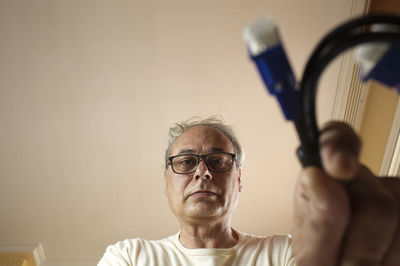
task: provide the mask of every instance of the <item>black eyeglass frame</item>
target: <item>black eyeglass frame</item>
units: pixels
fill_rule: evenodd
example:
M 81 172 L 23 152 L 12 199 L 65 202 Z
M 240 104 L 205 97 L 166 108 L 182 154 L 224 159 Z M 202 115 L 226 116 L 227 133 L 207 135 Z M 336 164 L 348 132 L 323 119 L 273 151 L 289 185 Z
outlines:
M 207 167 L 211 172 L 216 173 L 223 173 L 231 171 L 233 167 L 234 162 L 236 162 L 236 154 L 225 152 L 213 152 L 215 153 L 211 153 L 203 155 L 191 154 L 192 153 L 184 154 L 180 154 L 173 156 L 168 157 L 168 164 L 171 165 L 171 169 L 172 169 L 174 173 L 179 174 L 190 174 L 195 172 L 196 171 L 201 159 L 204 161 Z M 224 171 L 214 171 L 208 164 L 206 159 L 208 155 L 213 155 L 215 154 L 223 154 L 230 155 L 232 158 L 232 164 L 230 168 Z M 197 162 L 196 166 L 193 171 L 189 172 L 181 173 L 176 171 L 173 166 L 172 161 L 174 158 L 182 156 L 184 156 L 187 155 L 196 156 L 197 158 Z

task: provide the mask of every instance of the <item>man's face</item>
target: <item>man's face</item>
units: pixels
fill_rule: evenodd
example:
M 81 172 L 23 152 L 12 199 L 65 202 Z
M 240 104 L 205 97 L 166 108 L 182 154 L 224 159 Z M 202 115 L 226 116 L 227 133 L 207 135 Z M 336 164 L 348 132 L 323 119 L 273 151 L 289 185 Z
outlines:
M 172 211 L 177 217 L 181 221 L 185 223 L 198 224 L 206 223 L 211 220 L 214 221 L 224 219 L 230 219 L 231 215 L 237 204 L 240 188 L 240 180 L 241 170 L 237 168 L 235 163 L 230 171 L 222 173 L 214 173 L 208 169 L 203 159 L 201 160 L 195 172 L 190 174 L 175 174 L 169 164 L 166 174 L 166 193 L 169 205 Z M 180 136 L 172 145 L 171 156 L 190 153 L 193 154 L 204 155 L 218 151 L 234 153 L 234 149 L 230 140 L 220 131 L 211 127 L 201 126 L 197 126 L 189 129 Z

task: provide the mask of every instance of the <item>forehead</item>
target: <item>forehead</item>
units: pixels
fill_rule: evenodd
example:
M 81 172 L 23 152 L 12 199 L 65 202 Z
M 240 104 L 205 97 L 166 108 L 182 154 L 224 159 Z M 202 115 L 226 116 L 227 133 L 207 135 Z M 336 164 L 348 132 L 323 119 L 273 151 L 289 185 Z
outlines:
M 175 141 L 172 146 L 171 154 L 177 154 L 183 151 L 191 151 L 199 154 L 204 153 L 216 151 L 234 152 L 233 146 L 231 142 L 228 137 L 224 135 L 221 131 L 215 128 L 206 126 L 195 126 L 187 130 L 180 136 Z

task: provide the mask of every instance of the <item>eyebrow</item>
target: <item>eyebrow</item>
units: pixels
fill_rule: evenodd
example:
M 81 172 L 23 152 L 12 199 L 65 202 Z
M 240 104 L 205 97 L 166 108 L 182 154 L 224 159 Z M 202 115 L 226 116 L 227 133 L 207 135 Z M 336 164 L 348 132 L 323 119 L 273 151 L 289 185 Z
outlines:
M 177 155 L 186 154 L 195 154 L 196 152 L 196 150 L 190 149 L 184 149 L 180 151 Z M 210 152 L 225 152 L 224 149 L 215 147 L 212 147 L 210 150 Z
M 191 149 L 184 149 L 180 151 L 177 155 L 184 154 L 194 154 L 195 152 L 195 150 Z

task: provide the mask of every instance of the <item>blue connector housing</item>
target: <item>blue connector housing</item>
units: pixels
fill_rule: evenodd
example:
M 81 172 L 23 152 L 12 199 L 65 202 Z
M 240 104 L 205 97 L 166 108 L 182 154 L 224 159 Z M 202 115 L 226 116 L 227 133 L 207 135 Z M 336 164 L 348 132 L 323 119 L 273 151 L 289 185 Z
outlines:
M 396 88 L 398 93 L 400 93 L 400 47 L 392 45 L 388 49 L 385 53 L 375 65 L 374 67 L 364 79 L 365 81 L 369 79 L 373 79 L 391 88 Z
M 269 48 L 264 52 L 256 56 L 251 56 L 252 60 L 255 62 L 263 80 L 267 87 L 269 93 L 275 95 L 287 120 L 296 120 L 302 113 L 301 102 L 299 94 L 296 89 L 296 80 L 286 55 L 281 44 L 277 44 Z

